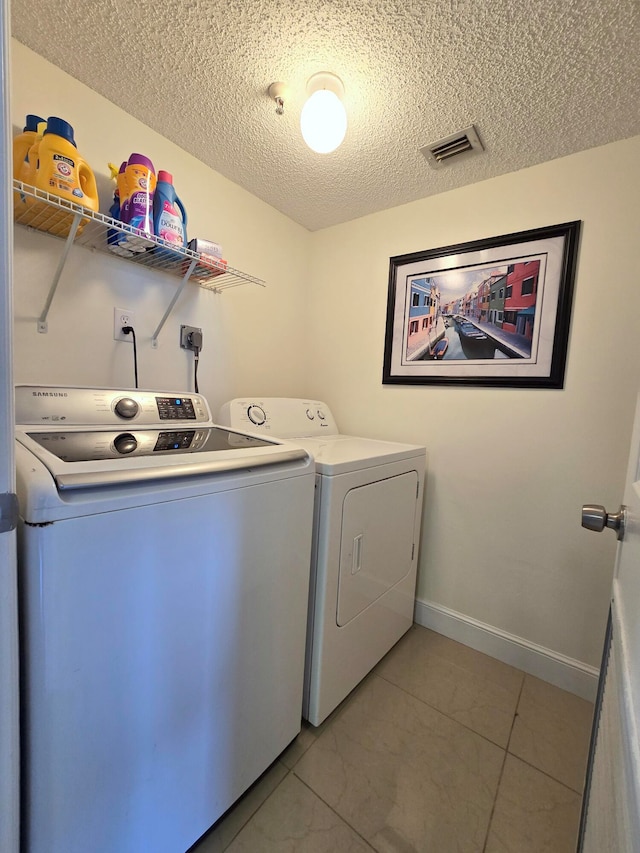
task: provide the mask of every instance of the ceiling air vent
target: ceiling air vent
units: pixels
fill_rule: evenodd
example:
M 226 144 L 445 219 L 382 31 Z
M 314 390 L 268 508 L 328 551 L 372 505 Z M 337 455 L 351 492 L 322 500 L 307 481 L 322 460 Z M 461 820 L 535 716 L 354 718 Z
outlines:
M 439 168 L 448 163 L 462 159 L 472 155 L 481 153 L 484 149 L 474 126 L 472 125 L 463 130 L 432 143 L 420 149 L 433 168 Z

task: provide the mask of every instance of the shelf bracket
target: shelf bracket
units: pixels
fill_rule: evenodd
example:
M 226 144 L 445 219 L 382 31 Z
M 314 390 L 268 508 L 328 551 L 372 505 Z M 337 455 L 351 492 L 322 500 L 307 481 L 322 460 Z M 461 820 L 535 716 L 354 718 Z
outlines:
M 164 314 L 151 339 L 151 344 L 152 348 L 157 349 L 158 344 L 157 339 L 159 334 L 189 279 L 198 261 L 198 258 L 193 258 L 187 271 L 184 276 Z
M 69 233 L 64 246 L 50 287 L 49 294 L 42 312 L 37 322 L 37 329 L 38 333 L 46 334 L 48 330 L 47 318 L 50 307 L 70 250 L 74 242 L 79 224 L 83 218 L 82 214 L 76 213 L 74 216 Z

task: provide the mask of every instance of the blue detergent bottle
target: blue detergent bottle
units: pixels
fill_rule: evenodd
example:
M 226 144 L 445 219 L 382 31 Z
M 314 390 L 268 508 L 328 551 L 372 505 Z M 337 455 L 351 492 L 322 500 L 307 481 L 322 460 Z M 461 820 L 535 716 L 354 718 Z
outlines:
M 109 228 L 107 234 L 107 246 L 113 252 L 123 257 L 130 257 L 135 253 L 126 246 L 125 237 L 126 235 L 115 228 Z M 109 162 L 108 167 L 110 171 L 112 179 L 117 182 L 114 191 L 113 202 L 109 210 L 109 216 L 115 220 L 121 220 L 120 189 L 118 180 L 119 172 L 123 171 L 122 165 L 119 169 L 113 164 Z
M 173 176 L 165 170 L 159 170 L 153 201 L 153 219 L 155 235 L 178 248 L 184 248 L 187 243 L 187 213 L 173 186 Z

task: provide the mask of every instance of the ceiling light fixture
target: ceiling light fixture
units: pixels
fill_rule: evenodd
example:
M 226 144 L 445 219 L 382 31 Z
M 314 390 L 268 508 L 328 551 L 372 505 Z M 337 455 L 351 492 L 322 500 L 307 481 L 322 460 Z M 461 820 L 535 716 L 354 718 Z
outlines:
M 308 99 L 302 109 L 300 120 L 301 130 L 304 141 L 316 153 L 330 153 L 339 147 L 345 137 L 347 126 L 347 117 L 345 108 L 341 100 L 344 94 L 344 85 L 338 76 L 328 72 L 320 72 L 312 76 L 307 83 Z
M 286 96 L 288 91 L 285 83 L 281 82 L 274 82 L 269 86 L 268 93 L 269 97 L 276 101 L 276 106 L 275 113 L 282 116 L 284 112 L 284 99 Z

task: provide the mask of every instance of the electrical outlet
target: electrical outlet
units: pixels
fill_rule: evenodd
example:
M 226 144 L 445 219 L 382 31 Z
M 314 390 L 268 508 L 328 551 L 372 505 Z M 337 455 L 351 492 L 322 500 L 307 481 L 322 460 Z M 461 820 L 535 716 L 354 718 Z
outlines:
M 133 337 L 132 333 L 126 334 L 122 331 L 122 326 L 131 326 L 135 328 L 135 313 L 129 309 L 114 307 L 114 340 L 123 341 L 127 341 L 133 344 Z
M 202 334 L 202 329 L 198 327 L 194 327 L 185 325 L 181 325 L 180 330 L 180 346 L 185 349 L 192 350 L 193 348 L 189 340 L 189 335 L 193 332 L 197 332 Z

